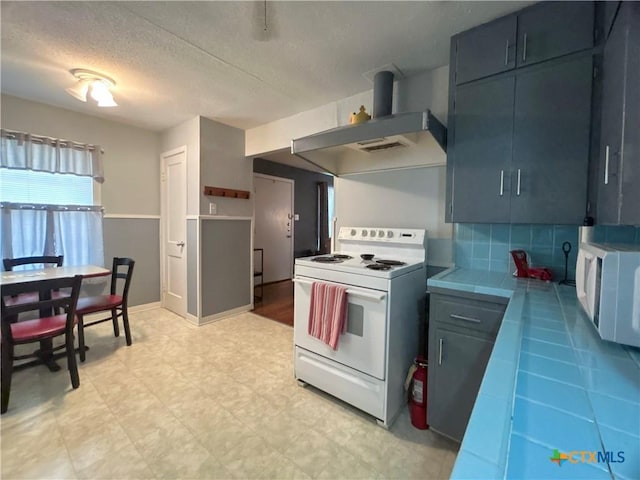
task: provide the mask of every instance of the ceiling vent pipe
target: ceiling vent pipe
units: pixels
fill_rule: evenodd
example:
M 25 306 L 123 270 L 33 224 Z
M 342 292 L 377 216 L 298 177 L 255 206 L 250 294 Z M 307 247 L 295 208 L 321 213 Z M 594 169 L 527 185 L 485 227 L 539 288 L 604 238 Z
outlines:
M 392 102 L 394 75 L 392 71 L 380 71 L 374 75 L 374 85 L 373 114 L 373 118 L 385 117 L 392 114 Z

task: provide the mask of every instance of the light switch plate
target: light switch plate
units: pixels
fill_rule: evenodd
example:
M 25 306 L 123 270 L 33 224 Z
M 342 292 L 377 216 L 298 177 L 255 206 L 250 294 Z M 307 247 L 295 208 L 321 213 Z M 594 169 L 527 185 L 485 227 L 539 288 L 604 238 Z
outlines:
M 299 219 L 299 214 L 295 213 L 297 214 L 294 214 L 294 221 L 299 221 L 300 217 Z
M 217 206 L 215 203 L 211 202 L 210 204 L 209 202 L 209 214 L 212 215 L 216 215 L 217 213 Z

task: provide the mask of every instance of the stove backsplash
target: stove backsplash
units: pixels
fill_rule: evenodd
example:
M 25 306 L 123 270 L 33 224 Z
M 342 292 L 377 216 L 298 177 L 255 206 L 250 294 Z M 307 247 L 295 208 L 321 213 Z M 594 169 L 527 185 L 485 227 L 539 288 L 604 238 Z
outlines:
M 509 252 L 514 249 L 524 249 L 529 255 L 531 266 L 544 266 L 552 269 L 555 281 L 564 278 L 564 255 L 562 251 L 563 242 L 568 241 L 572 245 L 568 265 L 568 277 L 575 280 L 575 270 L 579 233 L 579 227 L 567 225 L 489 224 L 456 224 L 454 230 L 454 261 L 456 266 L 500 272 L 508 272 L 516 270 Z M 640 227 L 626 226 L 594 226 L 593 242 L 624 243 L 633 243 L 640 244 Z

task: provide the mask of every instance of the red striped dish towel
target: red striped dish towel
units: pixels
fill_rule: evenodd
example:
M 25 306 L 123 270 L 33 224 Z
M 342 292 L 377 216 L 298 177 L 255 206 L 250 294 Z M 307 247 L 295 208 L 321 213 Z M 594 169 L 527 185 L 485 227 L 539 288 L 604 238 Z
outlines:
M 308 326 L 308 333 L 312 336 L 319 339 L 328 345 L 335 351 L 337 348 L 339 335 L 345 331 L 346 327 L 347 305 L 347 290 L 344 286 L 326 284 L 321 282 L 315 282 L 312 284 Z

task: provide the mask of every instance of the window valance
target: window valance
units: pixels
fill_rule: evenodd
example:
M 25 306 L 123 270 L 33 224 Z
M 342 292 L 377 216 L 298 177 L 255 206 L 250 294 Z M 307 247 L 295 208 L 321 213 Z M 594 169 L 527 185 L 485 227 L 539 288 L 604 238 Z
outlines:
M 99 146 L 35 135 L 27 133 L 0 129 L 1 150 L 0 161 L 0 167 L 18 169 L 85 176 L 89 176 L 100 183 L 104 181 L 102 161 L 102 152 Z

